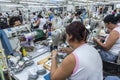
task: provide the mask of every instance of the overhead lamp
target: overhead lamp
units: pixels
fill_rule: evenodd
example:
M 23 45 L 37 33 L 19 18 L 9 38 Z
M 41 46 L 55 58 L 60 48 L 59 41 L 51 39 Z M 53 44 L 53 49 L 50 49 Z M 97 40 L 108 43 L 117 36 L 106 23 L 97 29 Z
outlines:
M 11 0 L 0 0 L 0 2 L 11 2 Z
M 18 3 L 22 0 L 11 0 L 11 2 Z
M 20 2 L 22 5 L 22 3 L 25 4 L 39 4 L 41 3 L 31 2 Z

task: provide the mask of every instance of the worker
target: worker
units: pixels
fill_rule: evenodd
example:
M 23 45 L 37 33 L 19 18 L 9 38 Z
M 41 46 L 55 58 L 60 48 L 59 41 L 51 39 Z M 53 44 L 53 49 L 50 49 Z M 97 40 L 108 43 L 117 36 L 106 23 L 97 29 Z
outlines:
M 13 27 L 19 26 L 23 23 L 20 21 L 20 17 L 18 16 L 12 16 L 9 21 L 10 26 Z
M 57 58 L 56 60 L 57 54 L 57 50 L 53 50 L 52 53 L 52 57 L 51 74 L 51 80 L 64 80 L 68 79 L 73 80 L 103 80 L 102 67 L 102 61 L 100 56 L 97 50 L 95 49 L 91 46 L 87 44 L 86 45 L 87 31 L 84 25 L 79 21 L 74 21 L 76 22 L 73 22 L 66 27 L 67 42 L 68 42 L 70 46 L 75 50 L 66 57 L 65 58 L 59 67 L 58 68 L 57 62 Z
M 106 28 L 108 28 L 109 34 L 106 38 L 104 43 L 100 42 L 100 40 L 96 38 L 93 39 L 95 43 L 96 42 L 100 47 L 101 45 L 102 49 L 100 53 L 102 58 L 104 61 L 108 61 L 115 62 L 118 56 L 120 49 L 120 26 L 117 25 L 118 21 L 118 19 L 115 15 L 111 14 L 110 14 L 106 16 L 103 21 L 104 21 Z
M 54 17 L 53 10 L 54 9 L 50 8 L 49 13 L 49 21 L 53 21 L 52 20 Z
M 82 12 L 83 11 L 79 10 L 78 9 L 77 14 L 79 18 L 81 23 L 83 24 Z
M 38 16 L 38 19 L 36 23 L 35 24 L 37 27 L 39 24 L 39 29 L 43 30 L 43 26 L 47 23 L 46 22 L 45 16 L 44 18 L 40 13 Z
M 35 23 L 37 21 L 37 17 L 35 12 L 33 12 L 31 16 L 32 20 L 31 18 L 31 23 Z

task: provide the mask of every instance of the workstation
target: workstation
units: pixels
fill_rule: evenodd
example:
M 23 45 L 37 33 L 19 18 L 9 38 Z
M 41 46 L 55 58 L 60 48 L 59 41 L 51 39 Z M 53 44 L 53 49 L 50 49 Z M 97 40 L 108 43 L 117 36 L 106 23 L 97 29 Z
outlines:
M 111 0 L 113 1 L 105 0 L 0 0 L 0 80 L 120 80 L 120 22 L 120 0 Z

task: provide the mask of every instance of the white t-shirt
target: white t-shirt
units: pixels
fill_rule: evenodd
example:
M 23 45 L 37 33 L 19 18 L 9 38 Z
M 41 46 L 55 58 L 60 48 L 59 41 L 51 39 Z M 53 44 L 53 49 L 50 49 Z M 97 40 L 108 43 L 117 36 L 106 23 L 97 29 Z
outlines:
M 73 53 L 76 59 L 76 65 L 74 69 L 73 73 L 69 78 L 68 80 L 103 80 L 102 64 L 102 61 L 100 56 L 97 50 L 93 48 L 93 47 L 86 44 L 83 45 L 74 50 Z
M 43 30 L 44 23 L 45 25 L 46 23 L 46 19 L 44 18 L 40 18 L 40 20 L 39 29 Z
M 118 55 L 120 50 L 120 35 L 119 38 L 112 47 L 109 51 L 110 52 L 115 55 Z M 112 29 L 116 31 L 119 32 L 119 36 L 120 34 L 120 26 L 118 27 L 117 27 L 114 29 Z M 106 38 L 105 42 L 106 42 L 109 36 L 109 34 Z
M 78 20 L 75 16 L 72 21 L 72 22 L 77 21 L 81 21 L 81 19 L 79 17 Z

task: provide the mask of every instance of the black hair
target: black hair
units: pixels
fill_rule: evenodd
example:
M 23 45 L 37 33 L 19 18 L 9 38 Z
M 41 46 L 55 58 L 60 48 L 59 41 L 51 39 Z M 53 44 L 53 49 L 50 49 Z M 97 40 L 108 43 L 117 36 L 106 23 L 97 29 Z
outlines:
M 68 35 L 72 35 L 72 39 L 69 41 L 75 41 L 75 40 L 79 41 L 83 41 L 81 40 L 86 41 L 88 33 L 88 31 L 83 24 L 79 21 L 75 21 L 73 22 L 66 27 L 66 32 Z
M 36 17 L 40 18 L 43 18 L 42 14 L 41 16 L 42 12 L 43 11 L 39 12 L 38 16 Z
M 36 13 L 34 12 L 31 14 L 36 15 Z
M 20 21 L 22 24 L 21 18 L 20 20 L 20 16 L 12 16 L 9 21 L 9 25 L 13 27 L 15 25 L 15 21 Z
M 75 15 L 76 16 L 78 16 L 77 12 Z
M 117 12 L 116 8 L 114 11 L 115 12 Z
M 0 16 L 2 16 L 2 13 L 0 13 Z
M 117 24 L 118 23 L 118 19 L 116 15 L 117 14 L 113 15 L 115 14 L 110 14 L 106 16 L 103 20 L 105 23 L 109 23 L 110 22 L 113 24 Z
M 39 18 L 43 18 L 40 13 L 37 17 Z
M 81 15 L 82 13 L 82 11 L 81 10 L 77 10 L 77 15 Z
M 118 22 L 120 22 L 120 14 L 117 15 Z

